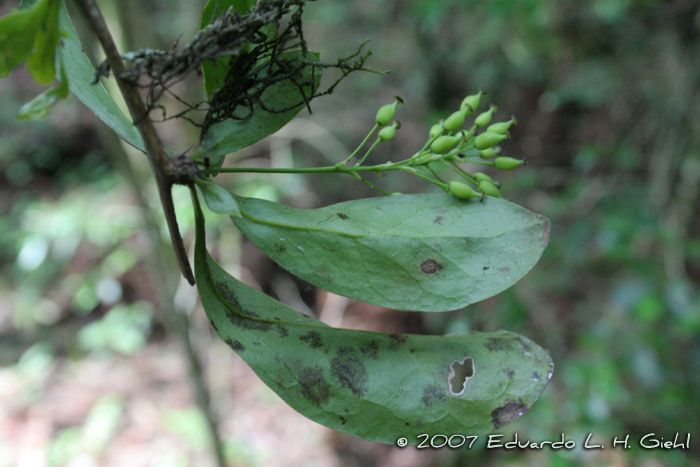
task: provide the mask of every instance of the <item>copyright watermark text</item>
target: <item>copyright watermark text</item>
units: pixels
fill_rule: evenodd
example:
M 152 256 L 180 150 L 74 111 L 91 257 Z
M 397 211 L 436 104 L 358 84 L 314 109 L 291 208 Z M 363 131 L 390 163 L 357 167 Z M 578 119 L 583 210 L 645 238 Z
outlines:
M 675 449 L 686 450 L 690 449 L 691 438 L 689 433 L 675 433 L 670 436 L 662 436 L 655 433 L 649 433 L 634 440 L 628 435 L 614 437 L 607 443 L 593 440 L 593 434 L 589 433 L 578 442 L 569 438 L 563 433 L 557 439 L 535 441 L 527 439 L 521 439 L 516 432 L 510 439 L 506 439 L 504 434 L 491 434 L 486 437 L 485 449 L 518 449 L 522 450 L 529 449 L 536 450 L 546 448 L 554 450 L 570 450 L 579 446 L 584 449 L 630 449 L 634 443 L 644 449 Z M 436 449 L 445 448 L 455 449 L 464 447 L 468 449 L 472 448 L 477 440 L 478 436 L 455 434 L 450 435 L 442 434 L 419 434 L 412 440 L 406 437 L 400 437 L 395 444 L 400 447 L 415 445 L 419 449 L 432 448 Z

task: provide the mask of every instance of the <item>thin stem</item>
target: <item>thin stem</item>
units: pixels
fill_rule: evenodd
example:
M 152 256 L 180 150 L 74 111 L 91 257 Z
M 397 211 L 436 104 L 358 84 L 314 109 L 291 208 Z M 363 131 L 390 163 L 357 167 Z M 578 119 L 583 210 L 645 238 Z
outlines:
M 383 190 L 378 186 L 372 182 L 367 179 L 363 177 L 358 176 L 360 180 L 366 183 L 381 193 L 386 196 L 390 196 L 387 192 Z
M 338 166 L 342 167 L 346 165 L 359 151 L 366 143 L 373 133 L 379 128 L 379 124 L 377 123 L 376 122 L 374 126 L 357 148 L 350 154 L 346 160 L 338 164 Z
M 425 164 L 427 165 L 425 166 L 436 178 L 438 180 L 443 183 L 446 183 L 435 171 L 429 164 Z
M 98 39 L 105 53 L 107 62 L 112 70 L 135 125 L 143 139 L 149 161 L 155 176 L 160 198 L 176 257 L 181 270 L 184 276 L 191 285 L 195 285 L 195 280 L 179 230 L 172 197 L 171 189 L 174 182 L 174 166 L 167 154 L 164 146 L 158 135 L 151 119 L 136 87 L 132 84 L 123 80 L 121 76 L 126 69 L 112 36 L 100 11 L 94 0 L 75 0 L 76 4 L 86 19 L 92 31 Z
M 189 366 L 190 378 L 196 403 L 206 418 L 213 446 L 212 448 L 218 467 L 225 467 L 224 443 L 219 434 L 219 421 L 211 406 L 211 393 L 203 373 L 200 355 L 190 338 L 191 324 L 185 310 L 179 310 L 174 301 L 173 287 L 169 282 L 168 266 L 166 259 L 158 221 L 148 203 L 143 187 L 143 181 L 118 143 L 118 138 L 115 133 L 109 132 L 107 141 L 111 143 L 112 148 L 108 151 L 117 167 L 128 182 L 140 208 L 143 218 L 144 228 L 148 235 L 151 245 L 149 249 L 151 261 L 146 261 L 151 277 L 157 278 L 154 297 L 158 314 L 169 333 L 177 337 L 183 345 L 183 350 Z M 173 314 L 174 304 L 177 312 Z
M 482 165 L 492 166 L 496 164 L 492 161 L 488 161 L 477 159 L 466 159 L 461 162 L 467 162 Z
M 193 382 L 196 402 L 199 407 L 203 411 L 208 424 L 214 452 L 218 467 L 227 467 L 224 444 L 219 434 L 219 422 L 212 409 L 211 400 L 211 394 L 206 382 L 203 370 L 199 356 L 191 340 L 190 333 L 191 325 L 189 317 L 184 313 L 178 313 L 179 323 L 177 323 L 178 332 L 180 339 L 185 346 L 185 350 L 188 360 L 191 379 Z
M 400 170 L 400 166 L 396 164 L 381 164 L 373 166 L 358 166 L 346 167 L 337 165 L 324 167 L 300 168 L 281 168 L 259 167 L 231 167 L 206 169 L 201 171 L 201 175 L 206 175 L 220 173 L 282 173 L 295 174 L 328 173 L 345 173 L 349 174 L 357 172 L 378 172 L 385 171 Z
M 362 158 L 355 166 L 355 167 L 359 167 L 366 159 L 371 152 L 381 140 L 377 139 L 370 147 Z
M 450 164 L 457 173 L 474 184 L 478 186 L 478 184 L 474 176 L 460 168 L 454 161 L 450 160 L 446 163 Z
M 418 169 L 411 167 L 400 167 L 399 169 L 409 172 L 415 175 L 425 179 L 445 190 L 449 190 L 449 184 L 437 181 L 422 173 Z

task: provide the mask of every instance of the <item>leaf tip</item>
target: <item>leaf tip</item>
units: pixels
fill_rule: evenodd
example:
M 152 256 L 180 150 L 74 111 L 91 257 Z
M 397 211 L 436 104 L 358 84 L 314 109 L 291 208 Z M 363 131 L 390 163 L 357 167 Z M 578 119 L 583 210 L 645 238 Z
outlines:
M 498 429 L 511 423 L 527 412 L 528 408 L 519 401 L 517 402 L 510 402 L 503 406 L 492 411 L 491 415 L 494 428 Z

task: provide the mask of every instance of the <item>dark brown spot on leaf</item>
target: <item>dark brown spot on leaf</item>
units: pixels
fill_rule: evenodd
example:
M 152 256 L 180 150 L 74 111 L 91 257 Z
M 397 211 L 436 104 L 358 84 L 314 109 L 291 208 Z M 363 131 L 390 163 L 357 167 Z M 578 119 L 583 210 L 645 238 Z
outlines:
M 271 323 L 254 319 L 258 317 L 258 315 L 251 311 L 244 311 L 241 306 L 234 292 L 223 282 L 217 282 L 217 286 L 224 298 L 228 303 L 225 312 L 232 324 L 241 328 L 263 331 L 268 331 L 271 327 Z
M 392 333 L 394 334 L 389 334 L 388 337 L 393 340 L 398 344 L 403 344 L 407 341 L 408 337 L 406 335 L 402 334 Z
M 286 246 L 284 243 L 277 243 L 279 244 L 275 244 L 275 250 L 278 254 L 282 254 L 285 252 L 286 252 L 287 247 Z
M 283 325 L 282 324 L 278 324 L 277 326 L 276 324 L 276 328 L 279 333 L 281 337 L 287 337 L 289 333 L 288 329 Z
M 243 351 L 245 350 L 245 346 L 237 340 L 234 340 L 231 346 L 235 351 Z
M 330 386 L 324 377 L 322 368 L 318 366 L 314 367 L 308 367 L 303 369 L 299 372 L 298 379 L 301 386 L 301 395 L 309 400 L 316 405 L 320 405 L 328 401 L 331 394 L 331 390 Z
M 488 266 L 484 266 L 483 269 L 485 271 L 489 269 L 489 267 Z
M 227 338 L 225 341 L 233 350 L 237 352 L 244 351 L 245 347 L 238 341 L 231 338 Z
M 434 224 L 442 225 L 442 221 L 443 217 L 441 216 L 437 216 L 433 221 Z
M 513 343 L 509 339 L 505 338 L 494 337 L 490 337 L 486 345 L 485 345 L 488 350 L 493 351 L 506 351 L 513 350 Z
M 300 340 L 306 342 L 313 348 L 318 348 L 323 346 L 323 341 L 321 333 L 317 331 L 313 330 L 304 334 L 299 337 Z
M 508 370 L 507 373 L 508 378 L 512 379 L 514 376 L 514 371 L 512 370 Z
M 509 403 L 501 407 L 496 409 L 491 413 L 492 417 L 492 422 L 495 428 L 498 429 L 514 421 L 525 413 L 529 409 L 520 403 Z
M 339 416 L 339 419 L 343 425 L 345 425 L 347 421 L 347 419 L 345 417 L 341 416 Z
M 372 340 L 360 348 L 363 355 L 371 359 L 378 359 L 378 353 L 379 347 L 377 341 Z
M 348 218 L 350 217 L 345 214 L 341 213 L 337 213 L 338 218 L 342 219 L 340 220 L 345 220 L 350 219 Z
M 518 336 L 518 339 L 524 351 L 528 352 L 531 351 L 531 346 L 520 336 Z
M 339 347 L 337 356 L 331 360 L 331 372 L 334 377 L 338 379 L 341 385 L 348 388 L 356 395 L 362 396 L 366 393 L 367 389 L 368 378 L 367 371 L 362 360 L 356 353 L 354 348 L 348 347 Z
M 431 258 L 423 262 L 420 267 L 422 272 L 427 275 L 432 275 L 437 273 L 444 268 L 443 266 L 435 260 Z
M 429 386 L 424 389 L 422 399 L 423 404 L 428 408 L 432 407 L 435 404 L 444 404 L 446 401 L 446 396 L 443 389 L 438 386 Z

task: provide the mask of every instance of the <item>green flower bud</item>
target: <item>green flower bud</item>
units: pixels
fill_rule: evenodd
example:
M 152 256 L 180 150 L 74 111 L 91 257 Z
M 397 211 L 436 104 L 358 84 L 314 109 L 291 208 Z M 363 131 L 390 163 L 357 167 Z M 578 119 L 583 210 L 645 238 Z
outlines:
M 379 109 L 376 115 L 376 123 L 381 126 L 384 126 L 390 123 L 394 117 L 396 108 L 398 105 L 403 103 L 403 100 L 398 96 L 394 96 L 394 103 L 390 104 L 384 106 Z
M 476 191 L 469 186 L 464 183 L 457 181 L 452 181 L 449 185 L 449 192 L 453 195 L 459 198 L 464 199 L 469 199 L 473 197 L 478 197 L 479 195 Z
M 518 124 L 516 119 L 513 115 L 510 120 L 506 122 L 501 122 L 493 124 L 488 127 L 486 131 L 501 134 L 505 134 L 508 130 L 513 124 Z
M 431 145 L 431 151 L 435 154 L 444 154 L 448 152 L 456 146 L 462 140 L 462 136 L 449 136 L 445 135 L 437 138 Z
M 481 128 L 489 124 L 491 120 L 493 113 L 497 110 L 497 106 L 491 105 L 488 111 L 481 113 L 475 120 L 475 125 Z
M 495 184 L 487 180 L 484 180 L 479 183 L 479 190 L 485 195 L 494 197 L 501 198 L 500 191 L 495 185 Z
M 444 128 L 448 131 L 455 131 L 461 127 L 464 123 L 467 112 L 465 108 L 464 110 L 460 110 L 453 113 L 445 120 L 444 124 Z
M 379 131 L 377 138 L 382 141 L 388 141 L 394 138 L 396 130 L 400 128 L 401 124 L 395 119 L 390 126 L 386 126 Z
M 489 176 L 483 173 L 479 172 L 473 174 L 475 180 L 479 183 L 483 181 L 486 181 L 490 182 L 495 185 L 493 179 Z
M 525 164 L 525 160 L 519 160 L 509 157 L 499 157 L 494 160 L 494 165 L 496 169 L 501 170 L 511 170 L 521 165 Z
M 444 119 L 440 119 L 437 123 L 432 126 L 430 130 L 429 135 L 431 139 L 434 138 L 444 132 L 444 124 L 445 120 Z
M 461 102 L 460 110 L 468 109 L 467 115 L 469 115 L 478 107 L 480 100 L 481 95 L 486 93 L 480 89 L 478 93 L 473 95 L 468 96 Z
M 481 134 L 475 138 L 475 146 L 477 150 L 484 150 L 492 147 L 507 138 L 507 135 L 495 133 L 488 131 Z
M 496 155 L 500 155 L 502 151 L 500 147 L 491 147 L 493 148 L 488 148 L 479 152 L 479 156 L 483 159 L 489 159 L 495 156 Z

